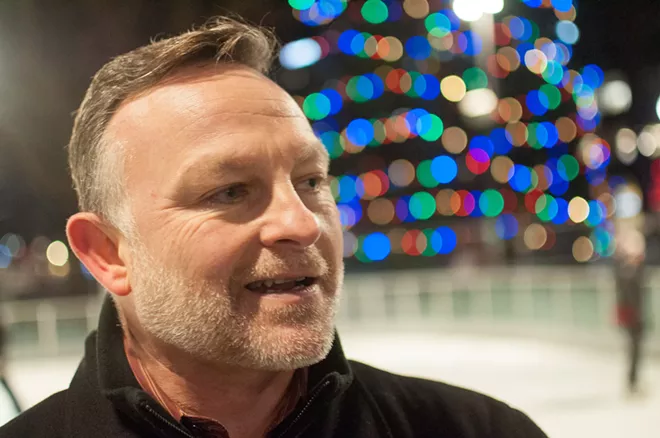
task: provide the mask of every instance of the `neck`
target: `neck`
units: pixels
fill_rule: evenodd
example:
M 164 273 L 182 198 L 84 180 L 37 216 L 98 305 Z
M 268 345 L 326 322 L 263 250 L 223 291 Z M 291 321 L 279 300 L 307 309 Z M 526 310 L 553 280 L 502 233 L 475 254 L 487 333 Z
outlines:
M 145 377 L 153 383 L 152 395 L 167 408 L 177 420 L 182 415 L 212 419 L 222 424 L 232 438 L 264 436 L 281 413 L 282 403 L 295 371 L 271 372 L 239 368 L 219 367 L 192 360 L 174 361 L 170 358 L 175 355 L 160 354 L 146 344 L 138 342 L 128 334 L 125 339 L 127 353 L 133 357 L 131 363 L 141 367 Z

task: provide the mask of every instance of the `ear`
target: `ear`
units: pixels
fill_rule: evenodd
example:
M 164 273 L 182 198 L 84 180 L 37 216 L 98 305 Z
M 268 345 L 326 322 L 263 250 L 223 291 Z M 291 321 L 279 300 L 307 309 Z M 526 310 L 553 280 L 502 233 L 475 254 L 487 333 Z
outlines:
M 66 230 L 69 244 L 75 254 L 95 278 L 110 292 L 118 296 L 125 296 L 131 293 L 131 288 L 126 263 L 126 252 L 121 250 L 126 243 L 119 231 L 108 225 L 96 214 L 85 212 L 75 214 L 68 219 Z

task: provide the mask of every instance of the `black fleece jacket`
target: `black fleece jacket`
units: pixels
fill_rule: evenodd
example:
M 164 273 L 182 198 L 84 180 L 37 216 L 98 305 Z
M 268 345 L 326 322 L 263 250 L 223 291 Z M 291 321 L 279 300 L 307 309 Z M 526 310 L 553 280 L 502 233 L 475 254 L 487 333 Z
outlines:
M 308 369 L 308 395 L 288 417 L 269 434 L 268 438 L 401 438 L 418 437 L 441 438 L 548 438 L 526 415 L 500 402 L 480 394 L 441 383 L 391 374 L 354 361 L 346 361 L 337 336 L 331 351 L 326 359 Z M 124 352 L 121 328 L 113 302 L 108 298 L 103 306 L 98 329 L 87 338 L 84 357 L 68 389 L 51 396 L 0 428 L 0 438 L 109 438 L 130 437 L 195 438 L 195 431 L 188 429 L 174 419 L 140 387 L 130 368 Z

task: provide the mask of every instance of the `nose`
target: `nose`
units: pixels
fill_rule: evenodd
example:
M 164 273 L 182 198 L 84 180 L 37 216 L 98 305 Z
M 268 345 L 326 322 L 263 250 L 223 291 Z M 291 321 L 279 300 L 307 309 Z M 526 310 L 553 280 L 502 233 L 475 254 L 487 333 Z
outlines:
M 304 248 L 312 245 L 320 238 L 321 228 L 318 216 L 307 207 L 291 184 L 282 184 L 274 189 L 271 202 L 265 213 L 264 224 L 261 229 L 260 236 L 263 245 L 269 247 L 277 245 L 286 245 Z

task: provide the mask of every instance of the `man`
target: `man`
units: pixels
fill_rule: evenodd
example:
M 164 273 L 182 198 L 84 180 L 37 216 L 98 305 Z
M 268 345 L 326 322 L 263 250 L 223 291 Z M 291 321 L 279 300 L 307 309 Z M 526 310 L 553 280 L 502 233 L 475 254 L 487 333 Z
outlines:
M 645 315 L 645 274 L 646 242 L 643 234 L 626 223 L 620 223 L 617 238 L 617 243 L 614 260 L 614 268 L 617 298 L 616 311 L 617 321 L 620 327 L 625 331 L 627 344 L 628 367 L 626 383 L 628 395 L 634 396 L 643 394 L 639 385 L 639 370 L 642 357 L 642 345 L 646 326 Z
M 98 330 L 88 338 L 85 356 L 68 390 L 53 395 L 0 430 L 0 437 L 356 437 L 536 438 L 545 436 L 524 414 L 485 396 L 439 383 L 394 375 L 345 359 L 332 325 L 343 280 L 342 234 L 337 212 L 327 183 L 328 157 L 295 101 L 265 76 L 274 49 L 272 36 L 263 30 L 230 19 L 218 19 L 203 28 L 145 46 L 112 60 L 96 74 L 77 114 L 69 149 L 71 171 L 82 211 L 69 218 L 67 230 L 70 247 L 110 294 L 101 312 Z

